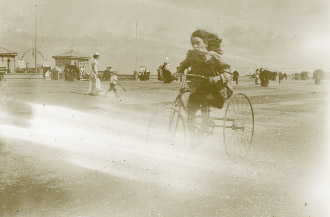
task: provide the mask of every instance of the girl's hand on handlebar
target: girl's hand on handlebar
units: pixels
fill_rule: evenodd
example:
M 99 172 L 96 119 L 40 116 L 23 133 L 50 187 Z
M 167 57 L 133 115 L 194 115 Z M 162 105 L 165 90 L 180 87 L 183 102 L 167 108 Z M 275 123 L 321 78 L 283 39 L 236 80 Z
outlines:
M 209 77 L 208 80 L 209 83 L 213 84 L 217 82 L 217 79 L 214 77 Z
M 209 77 L 208 79 L 209 83 L 213 84 L 219 81 L 221 79 L 218 77 Z
M 228 73 L 224 73 L 220 75 L 220 77 L 223 83 L 228 83 L 230 81 L 231 77 L 232 76 Z

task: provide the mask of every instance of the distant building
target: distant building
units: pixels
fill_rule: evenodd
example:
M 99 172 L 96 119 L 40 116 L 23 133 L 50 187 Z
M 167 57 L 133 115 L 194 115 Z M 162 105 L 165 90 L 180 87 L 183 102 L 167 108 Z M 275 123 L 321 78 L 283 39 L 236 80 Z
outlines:
M 78 67 L 80 71 L 81 74 L 83 74 L 87 73 L 90 67 L 89 66 L 90 62 L 89 61 L 91 57 L 88 56 L 78 52 L 71 50 L 70 51 L 57 55 L 51 57 L 55 59 L 55 66 L 63 69 L 66 65 L 74 65 Z
M 5 48 L 0 47 L 0 58 L 1 58 L 0 62 L 0 66 L 1 68 L 6 70 L 7 73 L 15 73 L 16 63 L 16 57 L 18 54 L 17 52 L 11 51 Z

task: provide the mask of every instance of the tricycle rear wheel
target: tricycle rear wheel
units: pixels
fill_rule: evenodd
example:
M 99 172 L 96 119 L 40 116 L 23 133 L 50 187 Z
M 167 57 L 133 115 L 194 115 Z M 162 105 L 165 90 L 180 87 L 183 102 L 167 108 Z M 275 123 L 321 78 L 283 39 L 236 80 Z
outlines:
M 228 157 L 232 159 L 243 158 L 247 155 L 250 149 L 253 140 L 254 130 L 254 114 L 253 110 L 252 105 L 249 98 L 245 94 L 239 93 L 233 96 L 230 100 L 227 106 L 224 118 L 223 135 L 226 153 L 227 153 Z

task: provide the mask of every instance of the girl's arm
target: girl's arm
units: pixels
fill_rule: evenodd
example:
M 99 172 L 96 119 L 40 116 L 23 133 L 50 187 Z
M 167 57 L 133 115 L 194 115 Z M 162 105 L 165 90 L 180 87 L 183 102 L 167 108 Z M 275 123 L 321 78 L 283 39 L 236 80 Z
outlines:
M 181 62 L 179 67 L 176 73 L 180 73 L 183 74 L 185 69 L 186 69 L 190 66 L 187 59 L 186 59 L 182 62 Z
M 223 63 L 222 63 L 220 54 L 217 53 L 213 51 L 208 52 L 208 55 L 211 56 L 212 60 L 214 63 L 217 70 L 217 71 L 221 73 L 223 71 L 222 66 Z
M 210 77 L 210 83 L 214 83 L 220 81 L 221 81 L 224 83 L 228 82 L 230 79 L 230 75 L 224 71 L 226 70 L 224 69 L 228 69 L 230 66 L 227 64 L 222 62 L 220 54 L 217 53 L 213 51 L 208 52 L 208 54 L 209 55 L 210 55 L 215 64 L 216 68 L 217 71 L 220 72 L 220 76 L 212 77 Z
M 191 58 L 190 55 L 191 55 L 191 51 L 188 51 L 186 56 L 185 60 L 181 62 L 179 67 L 176 73 L 180 73 L 183 74 L 185 69 L 186 69 L 191 66 L 191 60 L 190 62 Z
M 221 74 L 219 75 L 221 76 L 209 77 L 209 82 L 214 84 L 215 83 L 219 81 L 223 82 L 221 83 L 226 83 L 230 81 L 231 77 L 232 76 L 228 73 L 225 72 Z
M 221 77 L 220 76 L 217 76 L 213 77 L 209 77 L 209 81 L 212 85 L 213 84 L 221 80 Z

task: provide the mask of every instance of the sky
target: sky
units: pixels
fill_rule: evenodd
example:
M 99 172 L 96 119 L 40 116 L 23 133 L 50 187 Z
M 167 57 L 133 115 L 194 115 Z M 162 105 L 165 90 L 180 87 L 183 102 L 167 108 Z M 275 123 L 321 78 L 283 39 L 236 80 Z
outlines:
M 185 57 L 187 50 L 191 48 L 190 41 L 190 36 L 193 31 L 201 28 L 218 34 L 222 40 L 223 60 L 230 64 L 232 71 L 236 69 L 243 73 L 250 73 L 256 68 L 262 67 L 277 71 L 298 72 L 302 70 L 313 71 L 320 68 L 330 72 L 330 0 L 172 0 L 20 0 L 0 0 L 1 9 L 0 14 L 0 46 L 18 52 L 20 57 L 26 51 L 34 47 L 34 40 L 36 9 L 37 4 L 37 48 L 49 62 L 52 67 L 55 63 L 52 56 L 65 52 L 72 49 L 90 56 L 95 52 L 101 53 L 99 62 L 101 71 L 107 66 L 111 66 L 121 73 L 132 73 L 136 67 L 143 65 L 153 73 L 164 61 L 168 61 L 173 72 Z M 34 65 L 31 51 L 25 55 L 26 61 L 31 61 Z

